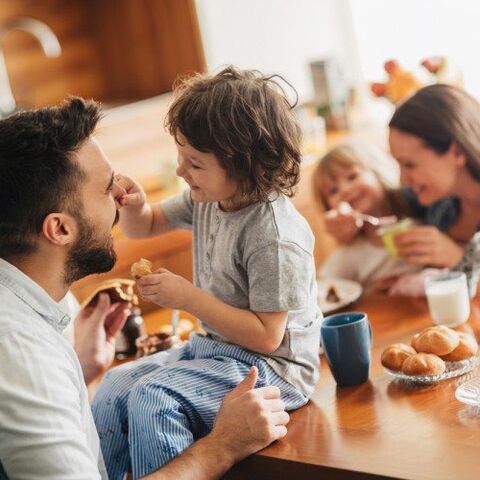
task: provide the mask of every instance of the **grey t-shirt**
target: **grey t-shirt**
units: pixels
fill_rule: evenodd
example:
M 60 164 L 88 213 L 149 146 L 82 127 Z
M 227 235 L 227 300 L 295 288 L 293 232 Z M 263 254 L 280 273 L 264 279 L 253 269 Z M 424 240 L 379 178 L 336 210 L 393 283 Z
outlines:
M 289 311 L 285 335 L 279 348 L 269 356 L 260 354 L 277 373 L 307 396 L 311 394 L 318 379 L 319 369 L 319 342 L 321 314 L 317 304 L 317 293 L 315 267 L 313 255 L 314 238 L 308 223 L 298 212 L 286 196 L 281 195 L 273 201 L 256 203 L 234 212 L 226 212 L 220 209 L 217 203 L 197 203 L 191 201 L 190 190 L 163 201 L 161 206 L 168 221 L 173 227 L 193 230 L 194 284 L 224 302 L 237 308 L 260 312 Z M 229 342 L 206 323 L 201 322 L 207 333 L 218 340 Z

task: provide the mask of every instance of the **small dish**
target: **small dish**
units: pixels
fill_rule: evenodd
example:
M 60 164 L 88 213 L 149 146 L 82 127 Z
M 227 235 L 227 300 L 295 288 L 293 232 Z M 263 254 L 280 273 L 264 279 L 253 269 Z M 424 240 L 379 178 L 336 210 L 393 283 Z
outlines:
M 454 362 L 445 362 L 446 366 L 446 370 L 444 373 L 436 375 L 418 376 L 407 375 L 402 372 L 393 371 L 385 368 L 388 373 L 398 379 L 418 384 L 429 384 L 438 382 L 463 375 L 473 370 L 480 365 L 480 358 L 476 356 L 472 356 L 471 358 L 465 360 Z
M 476 377 L 470 380 L 469 380 L 461 385 L 456 389 L 455 396 L 459 401 L 469 405 L 476 406 L 480 406 L 480 377 Z
M 361 285 L 357 282 L 345 279 L 323 279 L 317 280 L 318 294 L 318 304 L 323 314 L 329 314 L 352 303 L 360 297 L 363 290 Z M 332 286 L 338 298 L 338 301 L 331 301 L 327 298 Z

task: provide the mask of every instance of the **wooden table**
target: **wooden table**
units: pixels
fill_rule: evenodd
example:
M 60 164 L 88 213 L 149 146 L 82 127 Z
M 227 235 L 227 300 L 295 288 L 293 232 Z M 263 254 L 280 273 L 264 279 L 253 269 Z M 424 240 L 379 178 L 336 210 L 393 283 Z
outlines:
M 425 300 L 386 297 L 381 295 L 366 295 L 349 309 L 367 312 L 373 328 L 373 347 L 370 379 L 361 386 L 338 388 L 322 355 L 321 377 L 311 402 L 305 407 L 292 413 L 288 434 L 285 438 L 237 465 L 225 478 L 230 479 L 327 479 L 353 479 L 464 480 L 478 480 L 480 476 L 480 409 L 462 404 L 454 398 L 455 389 L 468 379 L 480 374 L 480 368 L 467 375 L 428 386 L 415 386 L 403 383 L 386 373 L 380 363 L 380 356 L 386 345 L 397 342 L 409 342 L 412 335 L 427 326 L 431 325 Z M 480 331 L 480 300 L 474 300 L 472 307 L 472 316 L 464 327 L 479 336 Z

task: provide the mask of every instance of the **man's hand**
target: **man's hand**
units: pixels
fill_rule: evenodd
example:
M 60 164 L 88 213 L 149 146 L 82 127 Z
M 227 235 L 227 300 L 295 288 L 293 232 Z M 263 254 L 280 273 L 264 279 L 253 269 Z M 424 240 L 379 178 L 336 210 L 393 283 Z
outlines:
M 287 432 L 286 425 L 289 420 L 289 416 L 284 410 L 284 404 L 280 398 L 280 390 L 276 387 L 270 386 L 254 389 L 258 376 L 257 367 L 252 367 L 246 378 L 225 397 L 215 422 L 212 432 L 194 443 L 191 447 L 156 472 L 143 478 L 143 480 L 213 480 L 218 479 L 232 467 L 234 463 L 265 447 L 274 441 L 285 436 Z
M 75 320 L 75 350 L 78 356 L 83 371 L 85 382 L 87 385 L 108 368 L 113 360 L 115 352 L 115 336 L 123 326 L 130 312 L 128 303 L 118 303 L 111 305 L 109 296 L 105 293 L 100 293 L 96 307 L 87 307 L 80 311 Z
M 214 427 L 210 435 L 224 450 L 226 456 L 231 456 L 232 460 L 236 462 L 257 451 L 267 446 L 274 441 L 284 437 L 287 432 L 286 425 L 289 421 L 289 416 L 285 409 L 284 403 L 280 398 L 280 390 L 274 386 L 267 386 L 262 388 L 254 389 L 258 376 L 258 370 L 253 366 L 246 378 L 233 390 L 225 397 L 215 422 Z
M 394 238 L 395 244 L 399 254 L 403 259 L 409 263 L 416 265 L 453 268 L 460 261 L 464 253 L 462 248 L 446 235 L 441 232 L 435 226 L 416 226 L 403 233 L 396 234 Z
M 180 276 L 173 273 L 166 269 L 162 268 L 152 274 L 144 276 L 137 281 L 138 289 L 142 299 L 146 301 L 151 302 L 163 307 L 189 311 L 189 302 L 194 295 L 197 288 L 191 282 Z

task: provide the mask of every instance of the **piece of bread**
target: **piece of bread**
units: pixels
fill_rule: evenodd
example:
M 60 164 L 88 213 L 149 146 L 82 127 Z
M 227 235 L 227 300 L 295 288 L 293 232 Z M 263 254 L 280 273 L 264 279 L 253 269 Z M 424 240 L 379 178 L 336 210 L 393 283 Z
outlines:
M 131 274 L 133 278 L 138 279 L 146 275 L 148 275 L 152 273 L 152 269 L 153 265 L 151 261 L 147 260 L 148 259 L 141 258 L 140 260 L 132 264 L 131 269 Z
M 441 374 L 446 370 L 445 362 L 441 358 L 436 355 L 427 353 L 418 353 L 409 357 L 403 362 L 402 369 L 403 373 L 414 376 L 435 375 Z
M 459 345 L 460 339 L 458 333 L 448 327 L 442 326 L 437 326 L 433 327 L 429 327 L 425 329 L 412 339 L 412 346 L 417 352 L 426 353 L 431 353 L 440 356 L 442 356 L 452 352 Z
M 471 335 L 467 334 L 463 332 L 457 332 L 459 337 L 459 344 L 453 351 L 448 354 L 442 356 L 442 359 L 446 361 L 457 361 L 464 360 L 476 354 L 478 350 L 478 344 L 475 338 Z
M 402 366 L 404 361 L 409 357 L 417 353 L 413 348 L 405 344 L 401 343 L 397 343 L 389 346 L 384 350 L 381 357 L 381 361 L 382 365 L 389 369 L 394 371 L 398 371 L 402 370 Z
M 110 279 L 99 283 L 93 292 L 82 302 L 81 307 L 82 309 L 86 307 L 95 307 L 98 301 L 100 293 L 107 293 L 110 298 L 110 303 L 129 302 L 134 305 L 138 305 L 138 299 L 133 290 L 135 283 L 132 279 Z

